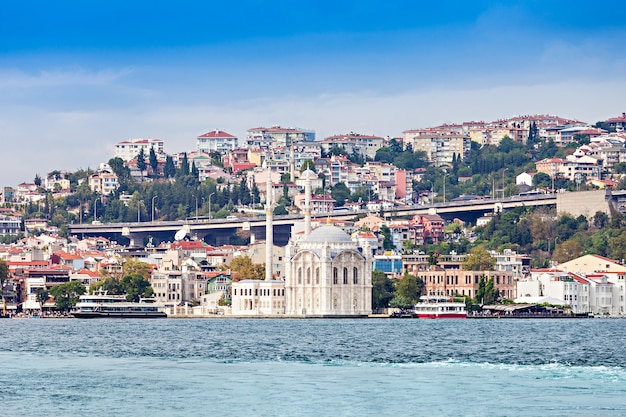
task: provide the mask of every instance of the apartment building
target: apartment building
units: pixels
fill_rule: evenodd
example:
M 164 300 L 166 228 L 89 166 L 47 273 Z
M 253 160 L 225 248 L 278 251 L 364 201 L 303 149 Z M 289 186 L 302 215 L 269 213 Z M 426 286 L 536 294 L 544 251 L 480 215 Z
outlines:
M 236 136 L 221 130 L 217 129 L 201 135 L 196 138 L 197 152 L 215 153 L 219 153 L 220 155 L 224 155 L 238 147 L 238 139 Z
M 115 145 L 115 151 L 114 156 L 122 159 L 126 162 L 130 161 L 136 158 L 136 157 L 142 149 L 147 158 L 152 148 L 153 148 L 156 154 L 160 155 L 164 154 L 164 141 L 157 139 L 130 139 L 125 141 L 120 142 Z
M 296 128 L 285 128 L 278 126 L 273 126 L 271 127 L 259 127 L 248 129 L 245 142 L 243 147 L 250 148 L 254 148 L 271 149 L 277 147 L 291 146 L 292 142 L 313 141 L 315 140 L 315 133 L 311 131 L 308 131 Z

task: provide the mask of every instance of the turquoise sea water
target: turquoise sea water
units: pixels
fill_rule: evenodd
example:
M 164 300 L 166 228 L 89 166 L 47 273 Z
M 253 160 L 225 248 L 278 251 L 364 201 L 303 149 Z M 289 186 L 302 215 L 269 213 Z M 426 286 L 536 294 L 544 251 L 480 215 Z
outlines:
M 36 319 L 30 320 L 0 320 L 0 416 L 251 416 L 390 416 L 411 415 L 568 416 L 626 415 L 626 319 L 544 320 L 259 320 L 217 319 L 169 320 L 112 320 Z

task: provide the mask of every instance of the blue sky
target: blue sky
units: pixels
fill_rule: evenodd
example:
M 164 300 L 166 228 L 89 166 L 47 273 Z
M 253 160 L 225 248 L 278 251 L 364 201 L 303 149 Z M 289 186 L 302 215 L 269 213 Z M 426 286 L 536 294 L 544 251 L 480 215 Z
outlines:
M 623 55 L 625 3 L 609 1 L 531 1 L 513 2 L 479 1 L 464 2 L 372 1 L 256 1 L 220 2 L 68 1 L 52 2 L 7 0 L 0 5 L 0 134 L 5 154 L 0 170 L 0 185 L 15 185 L 56 169 L 93 168 L 112 157 L 114 144 L 127 138 L 163 138 L 168 153 L 194 149 L 196 136 L 218 127 L 242 138 L 250 127 L 276 125 L 314 129 L 319 138 L 343 132 L 397 136 L 407 129 L 468 120 L 492 120 L 521 114 L 548 113 L 594 122 L 626 112 L 626 59 Z

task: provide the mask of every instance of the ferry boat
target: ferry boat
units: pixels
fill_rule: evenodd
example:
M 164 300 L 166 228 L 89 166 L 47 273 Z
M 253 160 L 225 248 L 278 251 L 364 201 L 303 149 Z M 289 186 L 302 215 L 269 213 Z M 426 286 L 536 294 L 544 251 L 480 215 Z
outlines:
M 415 305 L 415 312 L 418 318 L 423 319 L 462 318 L 467 318 L 466 306 L 464 302 L 454 302 L 450 297 L 440 297 L 429 296 L 425 297 L 421 297 L 421 301 Z
M 167 316 L 163 310 L 163 306 L 155 302 L 155 299 L 142 299 L 138 302 L 129 302 L 124 295 L 109 295 L 104 293 L 81 295 L 74 311 L 72 315 L 77 318 L 166 318 Z

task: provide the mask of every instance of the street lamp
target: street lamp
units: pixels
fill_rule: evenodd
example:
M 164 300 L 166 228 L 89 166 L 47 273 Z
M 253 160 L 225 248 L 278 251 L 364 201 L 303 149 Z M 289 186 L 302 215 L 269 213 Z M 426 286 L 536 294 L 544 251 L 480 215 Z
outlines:
M 444 205 L 446 202 L 446 190 L 445 192 L 446 185 L 446 181 L 447 171 L 443 176 L 443 201 Z
M 195 199 L 195 219 L 197 222 L 198 218 L 198 197 L 196 194 Z
M 152 222 L 154 222 L 155 208 L 155 198 L 157 198 L 157 195 L 154 195 L 152 198 Z
M 212 217 L 211 216 L 211 198 L 215 193 L 213 192 L 209 194 L 208 200 L 209 206 L 208 213 L 209 221 Z

